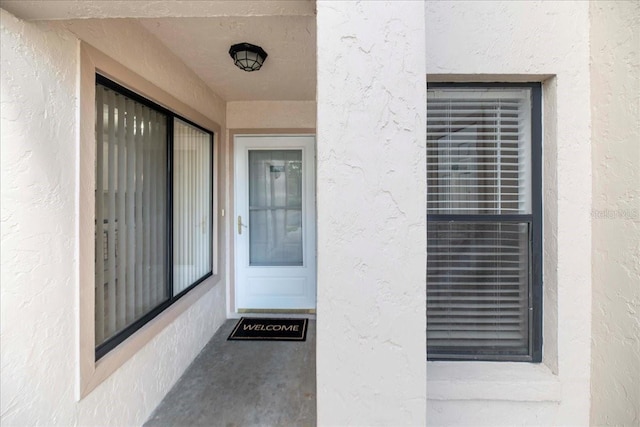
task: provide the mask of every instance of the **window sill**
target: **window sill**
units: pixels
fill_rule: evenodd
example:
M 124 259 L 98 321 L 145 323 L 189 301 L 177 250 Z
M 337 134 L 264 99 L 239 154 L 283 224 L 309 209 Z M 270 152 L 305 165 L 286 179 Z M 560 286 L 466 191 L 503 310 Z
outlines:
M 539 364 L 508 362 L 427 362 L 427 400 L 452 401 L 468 400 L 499 401 L 541 402 L 559 402 L 561 398 L 561 385 L 557 376 L 552 373 L 548 367 L 543 364 Z

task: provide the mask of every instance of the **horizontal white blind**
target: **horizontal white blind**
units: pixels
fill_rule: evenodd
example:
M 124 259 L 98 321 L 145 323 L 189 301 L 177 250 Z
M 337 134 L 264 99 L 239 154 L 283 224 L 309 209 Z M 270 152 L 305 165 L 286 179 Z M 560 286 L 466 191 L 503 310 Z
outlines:
M 454 222 L 430 222 L 428 226 L 427 297 L 427 340 L 430 353 L 443 353 L 452 354 L 464 351 L 510 352 L 526 354 L 528 347 L 529 234 L 528 223 Z
M 445 87 L 427 90 L 427 215 L 439 215 L 437 221 L 429 221 L 427 237 L 427 344 L 429 357 L 479 358 L 506 355 L 527 355 L 529 351 L 530 313 L 529 308 L 531 276 L 530 266 L 532 197 L 531 116 L 531 90 L 527 88 L 478 88 Z M 500 221 L 500 215 L 522 216 L 522 222 Z
M 428 91 L 427 112 L 427 179 L 428 183 L 427 210 L 429 214 L 531 214 L 531 152 L 530 148 L 531 122 L 530 89 L 507 90 L 503 89 L 471 89 L 434 89 Z
M 165 270 L 166 202 L 166 116 L 98 83 L 96 89 L 96 270 L 95 292 L 96 298 L 96 347 L 143 316 L 167 298 Z
M 173 182 L 173 294 L 177 295 L 211 271 L 212 267 L 212 191 L 212 166 L 211 161 L 212 135 L 179 119 L 174 119 Z

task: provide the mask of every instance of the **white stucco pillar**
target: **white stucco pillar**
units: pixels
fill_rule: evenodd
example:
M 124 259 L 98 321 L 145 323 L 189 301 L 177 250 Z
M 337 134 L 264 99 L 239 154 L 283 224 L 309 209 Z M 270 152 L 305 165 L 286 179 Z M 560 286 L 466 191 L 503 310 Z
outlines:
M 426 266 L 425 169 L 425 118 L 426 112 L 424 6 L 422 2 L 375 2 L 317 1 L 318 75 L 317 163 L 318 173 L 318 314 L 317 353 L 318 425 L 426 425 L 425 270 Z

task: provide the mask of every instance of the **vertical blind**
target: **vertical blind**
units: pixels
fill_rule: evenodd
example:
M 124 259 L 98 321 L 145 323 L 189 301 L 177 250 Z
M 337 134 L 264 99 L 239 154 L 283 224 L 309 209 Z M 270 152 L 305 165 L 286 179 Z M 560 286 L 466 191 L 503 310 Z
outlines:
M 165 270 L 166 244 L 166 152 L 166 116 L 102 85 L 96 84 L 96 138 L 97 142 L 96 167 L 96 238 L 95 325 L 96 345 L 99 345 L 133 323 L 168 297 Z
M 213 134 L 179 118 L 169 111 L 98 75 L 96 85 L 96 202 L 95 329 L 96 358 L 103 355 L 187 291 L 212 273 L 213 231 L 212 214 L 213 180 Z
M 173 179 L 174 190 L 173 203 L 173 294 L 177 295 L 211 271 L 212 261 L 211 256 L 212 214 L 211 187 L 212 183 L 211 160 L 211 151 L 212 147 L 211 134 L 176 118 L 174 124 Z
M 489 358 L 502 355 L 525 355 L 529 353 L 531 275 L 530 268 L 532 195 L 531 170 L 531 89 L 461 88 L 428 89 L 427 106 L 427 219 L 427 343 L 429 358 Z

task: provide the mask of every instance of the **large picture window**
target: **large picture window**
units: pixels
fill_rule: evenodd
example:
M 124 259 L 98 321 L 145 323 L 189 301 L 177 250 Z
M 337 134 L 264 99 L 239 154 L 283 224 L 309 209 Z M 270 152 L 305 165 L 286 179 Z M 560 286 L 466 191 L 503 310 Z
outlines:
M 429 85 L 427 93 L 427 351 L 429 360 L 443 359 L 541 361 L 541 186 L 540 85 L 472 85 Z
M 96 79 L 96 169 L 95 196 L 96 227 L 95 288 L 95 329 L 96 359 L 101 357 L 187 292 L 212 274 L 212 219 L 213 133 L 99 75 Z

